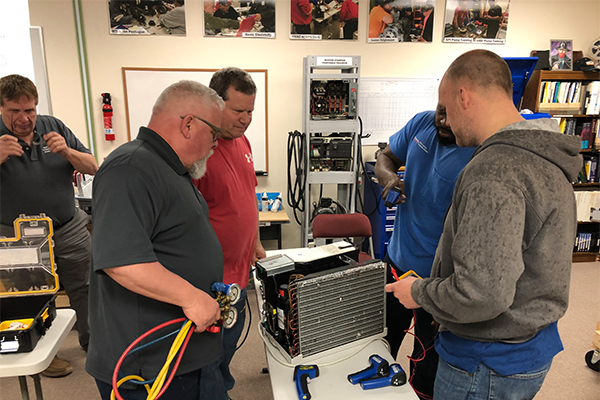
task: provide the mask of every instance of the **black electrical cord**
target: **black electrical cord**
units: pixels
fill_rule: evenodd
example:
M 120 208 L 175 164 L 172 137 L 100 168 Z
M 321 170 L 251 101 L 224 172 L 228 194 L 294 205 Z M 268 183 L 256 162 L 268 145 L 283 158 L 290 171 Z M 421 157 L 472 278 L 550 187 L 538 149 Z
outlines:
M 360 173 L 361 168 L 364 175 L 365 181 L 362 186 L 366 187 L 367 183 L 366 180 L 370 179 L 366 172 L 364 161 L 362 155 L 362 137 L 366 138 L 371 135 L 363 136 L 362 132 L 363 130 L 363 126 L 362 119 L 358 117 L 360 129 L 359 131 L 358 138 L 359 149 L 358 156 L 358 163 L 357 180 Z M 374 186 L 377 183 L 370 181 L 368 185 L 371 190 L 376 201 L 374 202 L 375 208 L 371 211 L 367 212 L 364 208 L 364 204 L 359 190 L 357 190 L 357 198 L 360 204 L 363 214 L 370 216 L 378 211 L 378 206 L 381 196 L 376 193 Z
M 288 133 L 287 155 L 288 167 L 287 179 L 288 181 L 288 195 L 287 197 L 288 205 L 293 209 L 295 221 L 300 225 L 302 224 L 296 212 L 305 212 L 305 202 L 304 198 L 305 192 L 305 178 L 307 161 L 305 154 L 305 134 L 296 130 Z M 295 175 L 295 179 L 292 179 L 292 170 Z
M 237 346 L 235 351 L 239 350 L 242 346 L 246 340 L 249 334 L 250 329 L 252 324 L 252 315 L 250 306 L 249 302 L 248 297 L 246 294 L 245 303 L 245 308 L 247 309 L 248 313 L 248 325 L 243 339 L 241 343 Z

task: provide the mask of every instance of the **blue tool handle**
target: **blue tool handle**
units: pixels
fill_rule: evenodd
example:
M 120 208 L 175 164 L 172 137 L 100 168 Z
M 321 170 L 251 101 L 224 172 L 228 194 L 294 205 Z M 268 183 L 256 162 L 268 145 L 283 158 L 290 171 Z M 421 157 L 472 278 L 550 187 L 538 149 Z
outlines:
M 381 377 L 365 380 L 360 382 L 362 389 L 366 390 L 373 389 L 386 386 L 400 386 L 406 383 L 406 374 L 403 370 L 399 364 L 391 364 L 390 367 L 390 372 L 389 376 L 385 377 Z
M 391 377 L 387 376 L 389 377 L 380 377 L 364 380 L 360 382 L 360 384 L 363 390 L 366 390 L 373 389 L 381 387 L 390 386 L 391 378 Z
M 307 400 L 311 399 L 311 395 L 308 389 L 308 375 L 303 375 L 299 376 L 296 380 L 296 387 L 298 395 L 299 400 Z
M 216 282 L 211 285 L 211 290 L 216 293 L 221 292 L 225 293 L 227 288 L 227 286 L 222 282 Z
M 308 389 L 308 378 L 313 379 L 319 376 L 319 370 L 317 365 L 297 365 L 294 370 L 294 379 L 299 400 L 311 400 L 311 395 Z
M 392 187 L 388 193 L 384 203 L 385 206 L 389 208 L 393 207 L 398 199 L 401 194 L 402 196 L 402 191 L 400 188 L 396 187 Z
M 370 366 L 363 370 L 353 374 L 348 375 L 348 379 L 350 383 L 354 384 L 358 384 L 361 381 L 372 377 L 377 375 L 378 365 L 371 364 L 373 365 Z

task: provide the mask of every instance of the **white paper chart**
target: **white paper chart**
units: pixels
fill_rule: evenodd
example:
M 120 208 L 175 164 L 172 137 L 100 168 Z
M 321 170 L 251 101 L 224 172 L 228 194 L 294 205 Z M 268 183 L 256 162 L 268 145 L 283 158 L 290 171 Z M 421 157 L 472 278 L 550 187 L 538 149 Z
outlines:
M 435 110 L 437 103 L 439 79 L 425 78 L 389 78 L 381 77 L 375 78 L 361 77 L 359 91 L 359 112 L 363 125 L 363 135 L 370 134 L 370 137 L 362 139 L 362 145 L 375 145 L 379 142 L 388 142 L 389 137 L 403 127 L 418 112 L 430 110 Z

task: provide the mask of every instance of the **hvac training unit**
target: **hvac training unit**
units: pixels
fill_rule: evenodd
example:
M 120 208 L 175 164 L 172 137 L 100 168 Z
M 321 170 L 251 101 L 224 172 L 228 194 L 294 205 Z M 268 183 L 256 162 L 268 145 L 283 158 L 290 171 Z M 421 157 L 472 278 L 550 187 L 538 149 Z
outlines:
M 304 202 L 306 206 L 302 218 L 301 247 L 306 247 L 312 238 L 311 224 L 313 213 L 311 206 L 311 185 L 319 185 L 328 184 L 337 185 L 337 203 L 350 213 L 354 212 L 356 195 L 360 127 L 358 117 L 358 97 L 360 56 L 308 56 L 304 58 L 303 91 L 303 129 L 305 144 L 305 159 L 306 161 Z
M 384 288 L 386 277 L 385 263 L 375 259 L 357 263 L 358 249 L 349 243 L 342 241 L 332 244 L 281 254 L 258 260 L 256 266 L 262 297 L 262 310 L 261 329 L 267 346 L 285 359 L 287 363 L 301 364 L 316 355 L 320 356 L 328 351 L 347 345 L 357 345 L 359 341 L 385 336 L 385 293 Z

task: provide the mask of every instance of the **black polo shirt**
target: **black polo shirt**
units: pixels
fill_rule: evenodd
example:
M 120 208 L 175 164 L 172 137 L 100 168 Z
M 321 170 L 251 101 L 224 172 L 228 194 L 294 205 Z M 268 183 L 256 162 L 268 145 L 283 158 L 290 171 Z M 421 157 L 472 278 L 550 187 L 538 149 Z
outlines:
M 74 168 L 70 162 L 59 154 L 50 152 L 43 137 L 47 133 L 54 131 L 63 136 L 68 147 L 83 153 L 91 153 L 75 136 L 69 128 L 60 120 L 51 116 L 37 115 L 32 147 L 22 140 L 18 140 L 25 153 L 20 157 L 12 156 L 0 166 L 0 223 L 12 226 L 13 222 L 20 214 L 33 215 L 44 213 L 53 220 L 55 227 L 63 225 L 73 217 L 75 210 L 73 183 L 73 176 Z M 0 135 L 12 134 L 0 118 Z
M 223 280 L 223 259 L 220 244 L 209 222 L 207 204 L 192 182 L 189 174 L 171 147 L 155 131 L 141 127 L 138 138 L 121 146 L 111 153 L 103 163 L 94 179 L 93 192 L 93 243 L 92 247 L 93 273 L 90 278 L 90 326 L 91 336 L 86 368 L 91 375 L 104 382 L 110 382 L 113 368 L 125 348 L 139 336 L 162 322 L 185 316 L 181 308 L 136 294 L 118 284 L 102 271 L 106 268 L 158 261 L 166 268 L 209 294 L 211 283 Z M 204 332 L 193 334 L 178 370 L 178 375 L 196 370 L 216 360 L 221 354 L 221 335 Z M 140 374 L 145 378 L 154 378 L 164 363 L 172 340 L 166 340 L 128 358 L 123 368 L 125 372 Z

